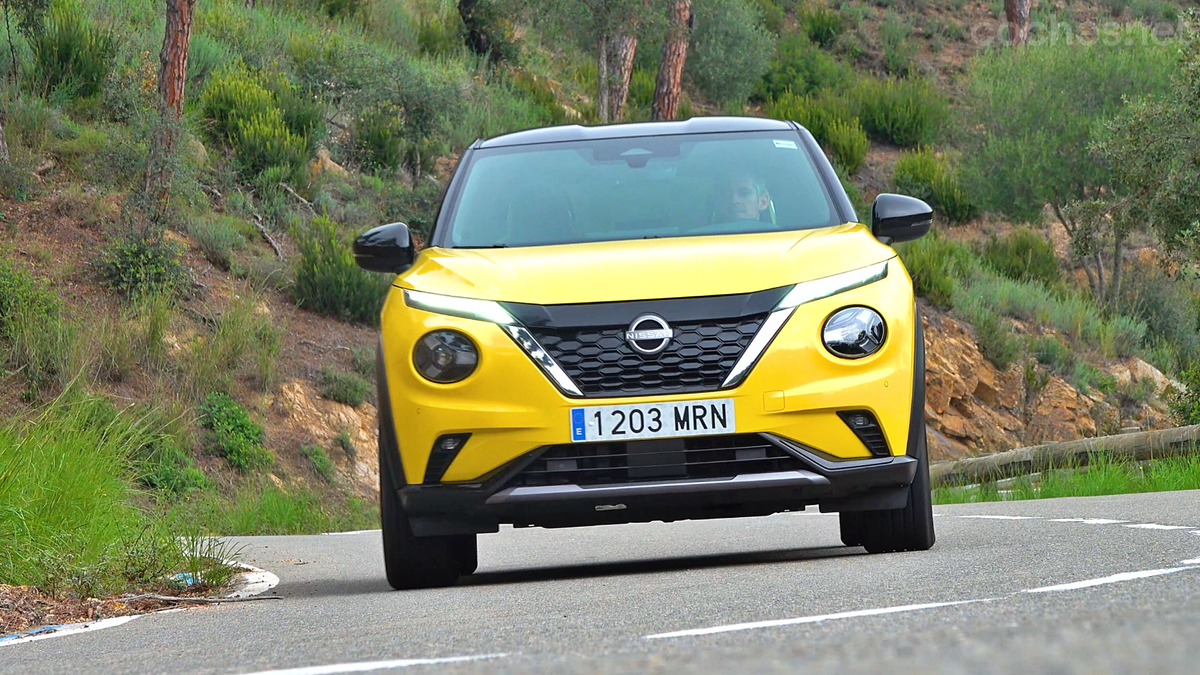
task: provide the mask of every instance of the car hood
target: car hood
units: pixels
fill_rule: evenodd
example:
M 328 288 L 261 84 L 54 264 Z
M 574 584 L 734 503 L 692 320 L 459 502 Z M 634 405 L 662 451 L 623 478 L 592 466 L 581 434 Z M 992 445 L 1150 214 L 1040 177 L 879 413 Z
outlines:
M 398 287 L 455 296 L 548 305 L 709 296 L 752 292 L 798 283 L 874 264 L 895 256 L 893 249 L 877 241 L 863 225 L 851 224 L 814 230 L 736 235 L 703 236 L 496 249 L 462 249 L 428 248 L 421 252 L 414 266 L 395 280 Z

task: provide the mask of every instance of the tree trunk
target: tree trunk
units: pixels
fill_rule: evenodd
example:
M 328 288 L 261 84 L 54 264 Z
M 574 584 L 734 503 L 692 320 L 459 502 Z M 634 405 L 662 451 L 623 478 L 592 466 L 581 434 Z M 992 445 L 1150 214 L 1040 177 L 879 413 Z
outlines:
M 487 56 L 490 63 L 495 57 L 491 53 L 491 44 L 484 25 L 476 13 L 479 0 L 459 0 L 458 5 L 459 13 L 466 31 L 465 39 L 466 45 L 474 53 L 480 56 Z
M 609 97 L 610 92 L 608 79 L 609 73 L 609 35 L 601 34 L 598 40 L 598 58 L 597 62 L 598 74 L 596 107 L 599 123 L 608 123 L 610 110 Z
M 1028 41 L 1030 26 L 1030 0 L 1005 0 L 1004 4 L 1009 33 L 1009 43 L 1014 46 L 1024 44 Z
M 1114 241 L 1112 269 L 1109 297 L 1110 309 L 1115 312 L 1119 309 L 1122 274 L 1123 244 L 1123 237 L 1118 234 L 1114 234 Z
M 163 47 L 160 53 L 160 68 L 158 79 L 160 122 L 152 136 L 145 180 L 144 190 L 150 223 L 161 223 L 166 214 L 174 168 L 174 157 L 179 138 L 179 123 L 182 117 L 187 71 L 188 51 L 196 0 L 167 0 L 166 22 Z
M 11 160 L 2 124 L 0 122 L 0 165 L 7 165 Z
M 618 34 L 613 38 L 609 53 L 609 89 L 610 121 L 619 122 L 622 118 L 625 105 L 627 101 L 638 39 L 634 33 L 637 24 L 630 24 L 627 32 Z
M 662 56 L 656 82 L 655 96 L 651 114 L 653 120 L 670 120 L 675 119 L 681 92 L 681 79 L 691 33 L 693 26 L 693 16 L 691 10 L 691 0 L 671 0 L 669 32 L 663 46 Z

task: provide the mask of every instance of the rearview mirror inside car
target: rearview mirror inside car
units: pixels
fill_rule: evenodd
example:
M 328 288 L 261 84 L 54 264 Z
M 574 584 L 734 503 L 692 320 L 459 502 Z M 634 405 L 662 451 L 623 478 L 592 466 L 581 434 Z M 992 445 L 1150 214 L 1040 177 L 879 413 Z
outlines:
M 409 229 L 405 223 L 393 223 L 371 229 L 358 237 L 354 243 L 353 250 L 357 264 L 362 268 L 369 271 L 388 273 L 400 273 L 412 266 L 415 257 L 415 253 Z
M 878 195 L 873 204 L 872 209 L 871 229 L 875 237 L 888 243 L 914 240 L 926 234 L 932 225 L 933 212 L 931 207 L 922 200 L 906 196 L 886 193 Z

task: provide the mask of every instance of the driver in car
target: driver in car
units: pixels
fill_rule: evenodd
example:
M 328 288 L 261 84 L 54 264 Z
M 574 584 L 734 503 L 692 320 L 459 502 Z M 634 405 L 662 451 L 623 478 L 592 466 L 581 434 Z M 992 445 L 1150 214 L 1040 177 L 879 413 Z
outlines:
M 723 223 L 748 220 L 759 221 L 764 211 L 768 209 L 770 198 L 765 181 L 750 171 L 734 171 L 727 175 L 720 204 Z

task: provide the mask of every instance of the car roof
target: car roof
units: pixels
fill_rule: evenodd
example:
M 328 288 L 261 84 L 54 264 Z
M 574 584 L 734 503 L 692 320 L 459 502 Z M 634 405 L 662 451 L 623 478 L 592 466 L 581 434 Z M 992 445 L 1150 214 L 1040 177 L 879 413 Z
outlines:
M 477 147 L 490 148 L 561 142 L 672 135 L 754 131 L 782 131 L 795 129 L 790 123 L 771 119 L 752 117 L 698 117 L 683 121 L 654 122 L 597 126 L 568 125 L 527 130 L 503 135 L 482 141 Z

